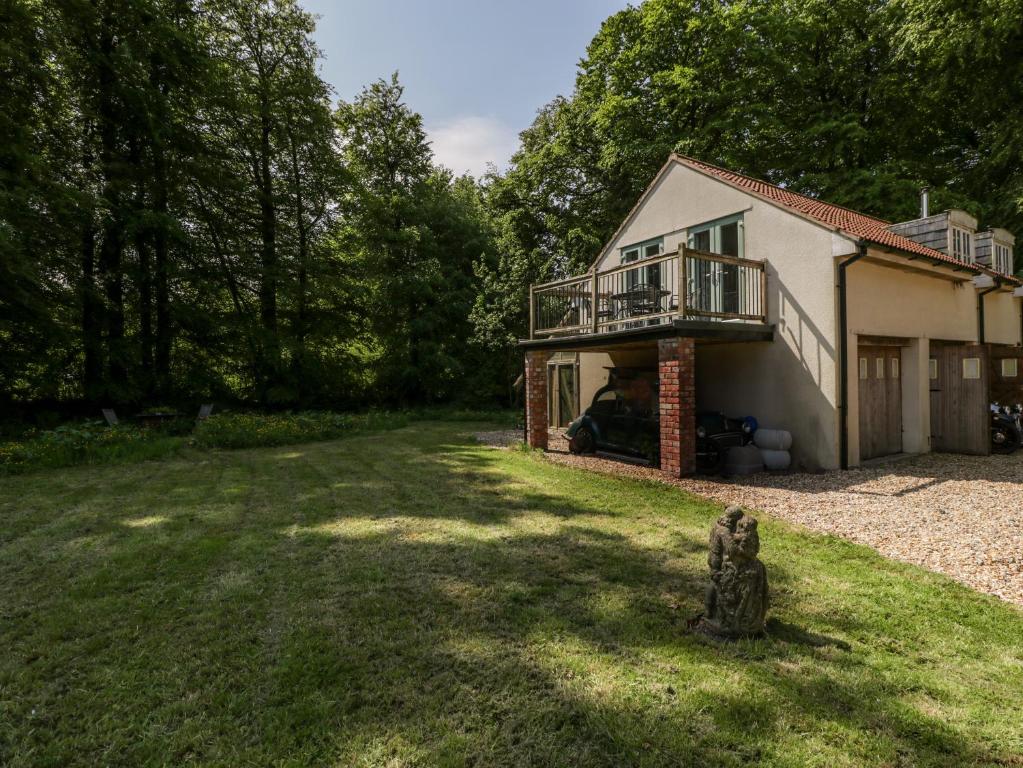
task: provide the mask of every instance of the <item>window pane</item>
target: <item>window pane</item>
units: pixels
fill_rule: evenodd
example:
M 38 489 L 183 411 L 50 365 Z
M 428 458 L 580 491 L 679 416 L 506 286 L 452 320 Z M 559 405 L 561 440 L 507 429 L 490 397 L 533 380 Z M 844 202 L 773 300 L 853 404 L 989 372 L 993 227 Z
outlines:
M 633 261 L 639 258 L 639 249 L 631 249 L 623 252 L 623 262 L 628 262 Z
M 645 246 L 644 253 L 645 257 L 653 257 L 659 255 L 661 251 L 661 244 L 652 244 Z
M 734 222 L 720 227 L 720 247 L 719 251 L 722 255 L 726 255 L 735 257 L 739 257 L 738 230 L 738 223 Z
M 698 250 L 709 251 L 711 250 L 711 230 L 704 230 L 694 233 L 692 236 L 693 245 L 692 247 Z
M 575 377 L 574 365 L 558 365 L 559 400 L 559 427 L 567 427 L 577 416 Z
M 868 363 L 867 358 L 859 358 L 859 379 L 864 380 L 868 378 Z
M 555 426 L 555 398 L 554 393 L 556 393 L 556 366 L 547 366 L 547 373 L 548 399 L 548 426 Z
M 875 360 L 876 376 L 877 379 L 885 379 L 885 369 L 884 358 L 880 357 Z
M 936 380 L 938 377 L 938 368 L 937 359 L 931 358 L 929 360 L 929 378 L 932 380 Z
M 980 358 L 972 358 L 963 358 L 963 379 L 980 379 Z
M 1014 359 L 1002 359 L 1002 376 L 1006 378 L 1015 378 L 1018 374 L 1018 360 L 1013 358 Z
M 897 358 L 891 358 L 891 379 L 898 379 L 900 374 L 900 360 Z

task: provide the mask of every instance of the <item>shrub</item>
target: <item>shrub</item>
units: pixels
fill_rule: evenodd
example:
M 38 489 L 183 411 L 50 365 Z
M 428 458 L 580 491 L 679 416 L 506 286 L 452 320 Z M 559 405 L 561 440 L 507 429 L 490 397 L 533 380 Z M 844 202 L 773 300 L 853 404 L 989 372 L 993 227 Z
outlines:
M 7 474 L 17 473 L 36 468 L 56 468 L 84 464 L 139 460 L 168 456 L 183 448 L 183 440 L 156 430 L 149 430 L 127 425 L 109 427 L 103 422 L 93 421 L 83 423 L 63 425 L 52 430 L 27 432 L 20 440 L 0 443 L 0 472 Z
M 64 425 L 52 430 L 31 430 L 18 439 L 0 443 L 0 474 L 12 474 L 38 468 L 52 468 L 118 461 L 128 462 L 167 457 L 179 453 L 188 445 L 205 449 L 222 448 L 227 449 L 263 447 L 335 439 L 360 432 L 401 428 L 415 421 L 434 420 L 514 424 L 519 415 L 515 412 L 460 410 L 439 407 L 410 411 L 372 411 L 361 413 L 306 412 L 273 414 L 243 413 L 218 413 L 195 425 L 191 418 L 173 419 L 151 428 L 125 424 L 111 427 L 100 421 Z
M 410 422 L 406 414 L 375 411 L 359 414 L 320 412 L 311 411 L 298 413 L 270 414 L 226 413 L 212 416 L 200 423 L 194 433 L 194 445 L 204 448 L 247 448 L 334 439 L 360 431 L 379 429 L 392 429 L 404 426 Z

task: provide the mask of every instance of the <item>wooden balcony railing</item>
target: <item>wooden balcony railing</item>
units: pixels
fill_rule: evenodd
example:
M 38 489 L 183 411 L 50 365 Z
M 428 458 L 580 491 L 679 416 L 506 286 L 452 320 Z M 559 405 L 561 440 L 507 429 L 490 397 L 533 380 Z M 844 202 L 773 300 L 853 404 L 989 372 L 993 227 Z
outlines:
M 681 247 L 677 252 L 632 262 L 598 273 L 590 273 L 530 287 L 530 338 L 558 335 L 574 335 L 603 333 L 671 322 L 675 319 L 736 320 L 767 323 L 765 262 L 725 256 Z

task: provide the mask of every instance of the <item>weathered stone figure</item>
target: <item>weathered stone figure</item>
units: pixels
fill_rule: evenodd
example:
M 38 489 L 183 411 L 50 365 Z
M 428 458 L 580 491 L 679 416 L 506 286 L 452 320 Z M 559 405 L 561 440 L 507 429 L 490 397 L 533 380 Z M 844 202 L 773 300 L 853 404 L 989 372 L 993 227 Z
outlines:
M 733 637 L 759 634 L 763 632 L 768 604 L 768 589 L 766 569 L 758 559 L 759 539 L 756 520 L 742 511 L 738 506 L 730 506 L 711 529 L 708 561 L 711 571 L 712 582 L 707 592 L 703 629 L 714 634 Z

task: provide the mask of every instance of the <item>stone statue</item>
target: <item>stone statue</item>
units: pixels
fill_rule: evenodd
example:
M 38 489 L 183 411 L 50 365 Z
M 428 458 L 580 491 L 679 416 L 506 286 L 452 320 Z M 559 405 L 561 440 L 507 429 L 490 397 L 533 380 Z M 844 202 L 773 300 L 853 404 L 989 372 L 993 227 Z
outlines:
M 712 634 L 730 637 L 756 635 L 763 632 L 768 604 L 768 589 L 766 569 L 757 557 L 759 550 L 759 538 L 756 519 L 746 514 L 737 506 L 729 506 L 711 529 L 708 561 L 711 571 L 712 582 L 707 592 L 705 610 L 701 628 Z

